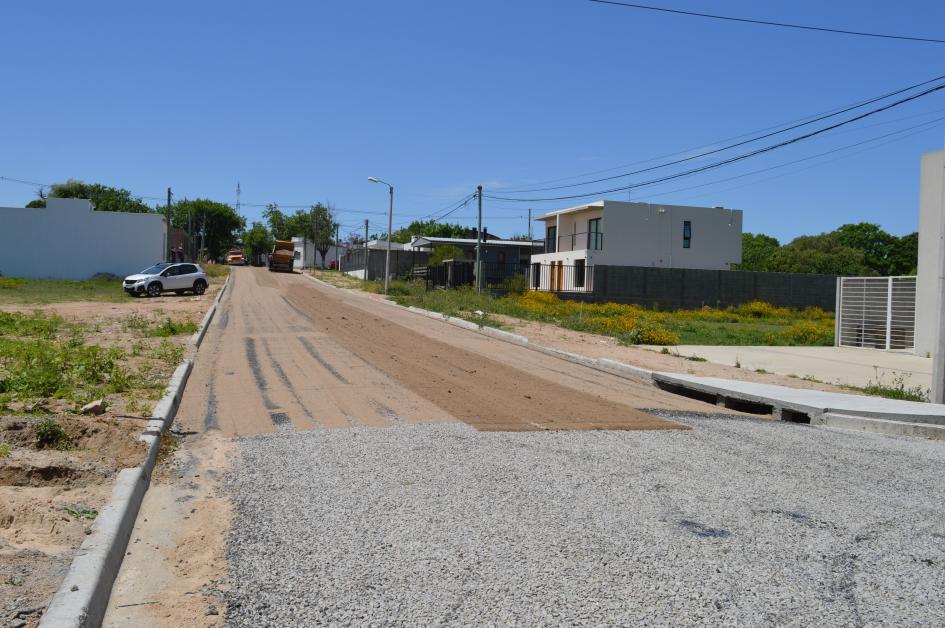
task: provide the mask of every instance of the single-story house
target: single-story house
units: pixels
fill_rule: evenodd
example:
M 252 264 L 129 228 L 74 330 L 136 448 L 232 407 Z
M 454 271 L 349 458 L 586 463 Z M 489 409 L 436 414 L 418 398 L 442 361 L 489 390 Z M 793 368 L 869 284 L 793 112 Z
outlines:
M 96 211 L 90 200 L 48 198 L 44 208 L 0 207 L 0 274 L 7 276 L 84 280 L 101 272 L 125 277 L 166 259 L 167 227 L 163 214 Z
M 480 254 L 481 260 L 484 264 L 498 264 L 525 265 L 529 264 L 533 255 L 543 250 L 543 243 L 535 241 L 505 240 L 496 238 L 482 241 Z M 464 259 L 474 262 L 477 238 L 457 238 L 422 236 L 413 238 L 407 246 L 412 249 L 432 252 L 436 247 L 451 245 L 462 250 Z
M 327 267 L 333 261 L 337 262 L 339 255 L 343 256 L 346 250 L 344 246 L 339 247 L 333 246 L 329 247 L 324 258 L 315 248 L 313 241 L 297 236 L 291 238 L 295 246 L 294 252 L 295 268 Z

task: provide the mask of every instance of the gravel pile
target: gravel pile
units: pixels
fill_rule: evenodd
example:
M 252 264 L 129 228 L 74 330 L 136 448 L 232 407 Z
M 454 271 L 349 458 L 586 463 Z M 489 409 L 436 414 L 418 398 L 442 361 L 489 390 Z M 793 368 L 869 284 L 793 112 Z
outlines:
M 481 433 L 461 424 L 280 433 L 240 439 L 241 460 L 227 482 L 236 507 L 230 542 L 229 622 L 236 627 L 332 624 L 627 624 L 939 624 L 945 615 L 945 443 L 830 430 L 747 418 L 663 414 L 694 426 L 693 431 L 623 432 Z

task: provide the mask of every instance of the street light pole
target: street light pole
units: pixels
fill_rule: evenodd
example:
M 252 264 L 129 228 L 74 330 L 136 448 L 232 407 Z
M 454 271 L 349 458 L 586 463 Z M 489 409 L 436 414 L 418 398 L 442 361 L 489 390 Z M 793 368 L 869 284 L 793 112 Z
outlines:
M 394 194 L 394 187 L 390 184 L 374 177 L 368 177 L 369 181 L 375 183 L 381 183 L 389 187 L 389 202 L 388 225 L 386 244 L 385 273 L 384 284 L 384 294 L 388 295 L 390 271 L 391 234 L 392 228 L 392 218 Z
M 477 231 L 477 239 L 475 251 L 475 275 L 477 290 L 478 294 L 482 292 L 482 283 L 481 276 L 482 272 L 481 261 L 482 223 L 482 185 L 477 186 L 478 208 Z

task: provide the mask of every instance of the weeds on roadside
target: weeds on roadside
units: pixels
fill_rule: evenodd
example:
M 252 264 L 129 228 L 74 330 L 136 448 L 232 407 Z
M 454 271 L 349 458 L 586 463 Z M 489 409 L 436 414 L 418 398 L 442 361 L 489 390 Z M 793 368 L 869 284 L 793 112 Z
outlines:
M 4 443 L 0 445 L 0 459 L 9 457 L 12 451 L 12 445 Z
M 893 374 L 891 385 L 883 382 L 882 376 L 878 376 L 876 382 L 871 381 L 863 388 L 851 387 L 859 390 L 868 395 L 877 396 L 891 399 L 924 402 L 928 402 L 930 398 L 929 390 L 925 389 L 917 385 L 909 387 L 906 383 L 907 375 L 900 373 Z
M 68 504 L 63 507 L 63 510 L 78 519 L 94 520 L 98 514 L 98 510 L 79 504 Z
M 35 445 L 37 449 L 55 449 L 64 450 L 69 448 L 71 444 L 71 440 L 63 428 L 51 417 L 47 417 L 38 423 L 35 429 Z
M 184 347 L 166 340 L 162 340 L 158 346 L 151 349 L 151 357 L 166 364 L 175 366 L 182 361 L 185 351 Z
M 169 337 L 184 334 L 192 334 L 196 332 L 198 328 L 198 324 L 192 321 L 187 320 L 183 321 L 177 321 L 167 318 L 159 325 L 148 330 L 147 335 L 151 337 Z

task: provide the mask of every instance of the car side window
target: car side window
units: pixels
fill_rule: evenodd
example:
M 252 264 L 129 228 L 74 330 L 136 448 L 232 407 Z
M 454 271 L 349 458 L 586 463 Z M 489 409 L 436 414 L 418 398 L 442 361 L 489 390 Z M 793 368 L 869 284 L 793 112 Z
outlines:
M 180 267 L 180 275 L 192 274 L 196 272 L 196 267 L 192 265 L 184 265 Z
M 165 271 L 162 275 L 166 277 L 170 277 L 178 275 L 180 272 L 180 267 L 176 266 L 172 266 Z

